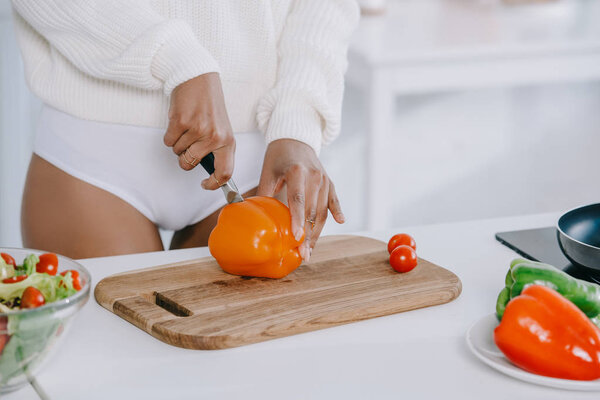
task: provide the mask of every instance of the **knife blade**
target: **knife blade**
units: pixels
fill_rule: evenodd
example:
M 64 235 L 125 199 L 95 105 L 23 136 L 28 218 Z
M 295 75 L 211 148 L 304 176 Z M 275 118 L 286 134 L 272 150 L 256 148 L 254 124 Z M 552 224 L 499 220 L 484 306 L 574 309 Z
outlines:
M 229 204 L 244 201 L 233 179 L 230 179 L 229 181 L 220 186 L 224 193 L 226 199 Z M 200 163 L 209 175 L 213 174 L 215 170 L 214 165 L 215 158 L 212 152 L 201 159 Z

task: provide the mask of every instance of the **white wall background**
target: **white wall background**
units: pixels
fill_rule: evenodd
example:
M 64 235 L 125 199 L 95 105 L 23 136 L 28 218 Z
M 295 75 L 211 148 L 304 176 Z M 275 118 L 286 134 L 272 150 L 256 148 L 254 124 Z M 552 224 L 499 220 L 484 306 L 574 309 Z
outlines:
M 0 246 L 21 247 L 20 232 L 20 204 L 24 181 L 30 157 L 34 130 L 41 104 L 28 90 L 23 75 L 23 68 L 11 21 L 9 1 L 0 1 Z
M 600 187 L 595 178 L 600 165 L 596 150 L 600 147 L 600 83 L 571 84 L 496 90 L 484 90 L 399 98 L 396 103 L 397 116 L 393 129 L 396 134 L 390 144 L 397 156 L 390 163 L 394 178 L 389 183 L 389 195 L 395 204 L 392 225 L 401 226 L 561 210 L 600 199 Z M 31 144 L 40 104 L 28 91 L 24 82 L 21 62 L 9 18 L 8 2 L 0 0 L 0 246 L 20 246 L 19 214 L 22 189 L 31 150 Z M 322 152 L 322 159 L 337 187 L 348 221 L 343 227 L 328 223 L 325 233 L 362 230 L 365 226 L 363 204 L 366 165 L 364 161 L 366 121 L 364 111 L 363 93 L 349 86 L 344 106 L 343 131 L 339 140 Z

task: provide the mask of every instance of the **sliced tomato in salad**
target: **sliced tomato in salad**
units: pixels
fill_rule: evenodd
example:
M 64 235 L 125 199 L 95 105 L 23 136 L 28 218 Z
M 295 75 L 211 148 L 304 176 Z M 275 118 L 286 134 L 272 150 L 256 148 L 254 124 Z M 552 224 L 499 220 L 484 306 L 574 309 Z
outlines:
M 20 276 L 16 276 L 2 280 L 2 283 L 10 284 L 11 283 L 16 283 L 24 280 L 29 276 L 27 275 L 18 275 Z
M 4 261 L 8 264 L 12 265 L 14 268 L 16 265 L 16 263 L 13 257 L 6 253 L 0 253 L 0 255 Z
M 66 272 L 71 272 L 71 276 L 73 284 L 73 288 L 78 291 L 81 290 L 81 284 L 79 276 L 79 272 L 75 270 L 67 270 L 59 274 L 63 276 L 64 276 L 68 273 Z
M 46 253 L 39 256 L 39 261 L 36 265 L 36 272 L 41 273 L 46 273 L 50 275 L 56 275 L 58 270 L 58 258 L 56 254 L 52 253 Z

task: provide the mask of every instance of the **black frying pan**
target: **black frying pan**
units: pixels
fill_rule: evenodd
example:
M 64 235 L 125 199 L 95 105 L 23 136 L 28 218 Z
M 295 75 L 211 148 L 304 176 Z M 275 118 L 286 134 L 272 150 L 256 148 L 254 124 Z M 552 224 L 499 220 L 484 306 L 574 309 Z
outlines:
M 568 211 L 559 218 L 557 226 L 557 235 L 559 244 L 564 254 L 573 264 L 582 266 L 596 270 L 600 270 L 600 203 L 584 206 Z

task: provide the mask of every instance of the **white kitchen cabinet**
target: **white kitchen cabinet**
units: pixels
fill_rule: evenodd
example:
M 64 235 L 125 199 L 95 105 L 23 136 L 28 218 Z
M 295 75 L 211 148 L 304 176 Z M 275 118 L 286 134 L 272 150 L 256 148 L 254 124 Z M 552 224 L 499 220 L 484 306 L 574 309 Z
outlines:
M 391 145 L 392 141 L 396 97 L 482 89 L 580 82 L 600 81 L 600 2 L 580 0 L 568 0 L 512 6 L 500 1 L 399 0 L 389 2 L 386 13 L 380 16 L 364 17 L 350 47 L 347 81 L 363 90 L 368 121 L 365 153 L 367 173 L 364 210 L 368 229 L 382 229 L 392 224 L 394 191 L 391 187 L 395 176 L 394 159 L 402 156 L 393 152 L 398 148 Z M 421 162 L 426 165 L 428 153 L 424 153 Z M 519 140 L 511 144 L 518 148 Z M 440 126 L 441 136 L 444 127 Z M 415 169 L 423 165 L 416 164 Z

